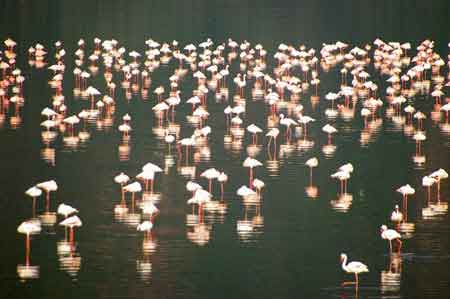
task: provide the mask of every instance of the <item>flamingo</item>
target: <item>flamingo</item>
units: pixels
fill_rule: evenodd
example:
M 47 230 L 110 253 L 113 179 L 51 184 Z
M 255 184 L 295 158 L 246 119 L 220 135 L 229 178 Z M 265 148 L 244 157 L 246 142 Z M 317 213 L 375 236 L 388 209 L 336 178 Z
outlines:
M 163 171 L 160 167 L 155 164 L 148 162 L 150 163 L 146 163 L 142 168 L 142 171 L 146 173 L 151 173 L 152 171 L 155 175 L 155 173 L 159 173 Z M 154 187 L 154 177 L 151 177 L 151 175 L 147 177 L 150 181 L 150 192 L 153 193 Z
M 53 180 L 49 180 L 51 181 L 47 181 L 40 183 L 39 183 L 35 186 L 42 189 L 46 192 L 46 211 L 49 211 L 50 207 L 50 192 L 55 191 L 57 191 L 58 187 L 56 182 Z
M 218 182 L 219 181 L 221 188 L 221 199 L 223 199 L 224 189 L 224 185 L 228 180 L 228 176 L 223 172 L 221 172 L 217 178 Z
M 262 188 L 263 189 L 265 185 L 265 183 L 263 181 L 256 178 L 255 178 L 252 183 L 255 188 L 257 192 L 257 196 L 260 196 Z
M 337 178 L 340 182 L 340 187 L 341 185 L 340 192 L 341 194 L 346 193 L 346 182 L 350 177 L 350 173 L 346 171 L 341 170 L 337 172 L 332 174 L 331 177 L 333 178 Z
M 450 107 L 450 103 L 448 103 L 444 105 L 440 108 L 440 112 L 441 111 L 445 113 L 445 120 L 447 124 L 449 121 L 449 115 Z
M 297 122 L 290 118 L 285 117 L 284 114 L 280 114 L 280 124 L 286 126 L 286 137 L 288 141 L 290 140 L 291 136 L 291 126 L 296 126 L 297 124 Z
M 388 240 L 389 242 L 390 253 L 392 254 L 392 240 L 396 240 L 397 241 L 399 245 L 398 251 L 399 253 L 402 245 L 401 236 L 396 230 L 390 229 L 385 225 L 382 225 L 381 228 L 381 235 L 382 239 Z
M 299 123 L 303 124 L 303 133 L 304 139 L 307 139 L 307 132 L 308 132 L 307 128 L 307 124 L 315 121 L 315 119 L 306 115 L 301 115 L 298 120 L 299 122 Z
M 251 189 L 244 185 L 245 186 L 241 186 L 237 191 L 237 195 L 242 196 L 243 198 L 251 196 L 253 196 L 257 195 L 257 193 Z
M 322 129 L 322 131 L 328 134 L 328 144 L 331 144 L 331 138 L 332 134 L 336 133 L 337 131 L 337 129 L 332 126 L 328 124 L 326 124 Z
M 167 133 L 166 134 L 164 138 L 165 141 L 168 145 L 169 154 L 170 156 L 171 149 L 171 145 L 175 140 L 176 139 L 175 136 Z
M 197 189 L 194 193 L 193 197 L 188 200 L 187 203 L 190 204 L 197 204 L 198 206 L 198 213 L 200 218 L 200 222 L 202 222 L 203 216 L 203 205 L 208 202 L 211 201 L 212 195 L 208 191 L 201 189 Z
M 310 168 L 310 184 L 312 184 L 312 169 L 318 166 L 319 163 L 317 158 L 315 157 L 309 159 L 305 162 L 306 163 L 304 164 Z
M 276 151 L 276 144 L 277 136 L 278 136 L 280 131 L 279 130 L 278 128 L 271 128 L 266 134 L 267 137 L 269 137 L 268 146 L 267 144 L 268 151 L 269 149 L 273 138 L 274 141 L 275 149 Z
M 424 176 L 422 179 L 422 186 L 428 187 L 427 188 L 427 202 L 429 202 L 431 197 L 431 186 L 438 181 L 434 178 L 428 176 Z
M 143 214 L 147 214 L 150 215 L 150 220 L 152 220 L 153 215 L 159 212 L 159 210 L 151 200 L 147 200 L 143 202 L 141 207 Z
M 437 180 L 437 200 L 440 201 L 440 180 L 448 178 L 449 175 L 448 174 L 444 169 L 441 168 L 436 171 L 435 171 L 429 175 L 432 179 L 433 178 Z
M 35 217 L 35 213 L 36 197 L 38 197 L 42 194 L 42 190 L 38 188 L 35 186 L 32 187 L 26 190 L 25 194 L 31 197 L 32 197 L 33 202 L 32 203 L 32 215 L 33 219 Z
M 244 160 L 243 165 L 244 167 L 248 167 L 249 169 L 249 186 L 251 187 L 254 185 L 252 184 L 253 178 L 253 168 L 256 167 L 264 165 L 259 161 L 253 158 L 249 157 L 248 157 Z
M 252 139 L 252 143 L 253 145 L 257 144 L 257 134 L 262 132 L 262 129 L 257 126 L 253 124 L 252 124 L 247 127 L 247 131 L 248 131 L 253 135 Z
M 368 267 L 364 264 L 360 262 L 356 261 L 354 261 L 347 263 L 347 256 L 345 253 L 341 253 L 340 257 L 342 265 L 341 265 L 343 270 L 347 273 L 353 273 L 355 276 L 355 281 L 353 282 L 343 282 L 342 285 L 351 284 L 355 284 L 356 289 L 358 289 L 359 281 L 357 276 L 361 273 L 369 272 L 369 271 Z
M 399 206 L 397 205 L 395 205 L 395 209 L 391 214 L 391 221 L 395 222 L 399 222 L 398 223 L 402 221 L 403 219 L 403 215 L 401 211 L 399 210 Z
M 90 103 L 91 101 L 90 109 L 91 111 L 95 109 L 94 108 L 95 96 L 102 94 L 95 88 L 91 86 L 89 86 L 86 90 L 85 92 L 90 96 Z
M 124 205 L 124 192 L 123 188 L 124 184 L 125 184 L 130 180 L 129 176 L 128 176 L 122 172 L 120 174 L 114 177 L 114 181 L 119 184 L 120 184 L 121 188 L 121 200 Z
M 69 227 L 70 229 L 69 239 L 71 246 L 72 247 L 73 247 L 74 239 L 74 228 L 77 227 L 81 227 L 82 225 L 80 218 L 76 215 L 67 218 L 58 224 L 62 226 Z
M 218 178 L 220 174 L 220 172 L 214 168 L 209 168 L 199 175 L 202 177 L 205 177 L 208 181 L 208 192 L 211 193 L 212 191 L 212 180 Z
M 416 142 L 416 155 L 421 155 L 421 143 L 426 140 L 426 135 L 422 132 L 420 131 L 413 135 L 413 138 Z
M 148 182 L 151 181 L 153 182 L 155 174 L 153 171 L 147 170 L 148 171 L 143 171 L 136 176 L 137 179 L 141 179 L 144 180 L 145 184 L 145 191 L 148 191 Z M 152 183 L 152 188 L 151 193 L 153 193 L 153 185 Z
M 195 145 L 195 139 L 192 135 L 190 138 L 184 138 L 179 141 L 178 140 L 178 144 L 182 144 L 181 145 L 186 147 L 186 164 L 188 164 L 189 158 L 189 147 Z M 181 152 L 180 153 L 181 155 Z
M 201 189 L 202 189 L 202 186 L 197 183 L 192 181 L 188 181 L 186 185 L 186 189 L 193 194 L 191 195 L 194 196 L 196 190 Z
M 123 133 L 123 139 L 125 140 L 129 138 L 129 133 L 132 129 L 130 125 L 126 123 L 122 123 L 124 124 L 119 125 L 118 130 L 119 128 L 119 131 Z
M 63 203 L 59 205 L 57 209 L 57 213 L 64 216 L 66 218 L 70 215 L 76 213 L 78 213 L 78 210 L 69 205 Z
M 137 226 L 137 231 L 140 231 L 145 232 L 145 236 L 146 240 L 148 238 L 153 227 L 153 223 L 150 221 L 145 221 L 141 223 Z
M 138 182 L 134 182 L 132 183 L 127 185 L 123 187 L 123 189 L 125 192 L 129 192 L 132 193 L 132 209 L 134 209 L 135 197 L 135 193 L 138 192 L 142 191 L 142 188 L 140 183 Z
M 30 234 L 38 234 L 41 230 L 41 225 L 40 221 L 30 220 L 32 221 L 25 221 L 20 224 L 17 229 L 18 232 L 26 235 L 26 263 L 27 267 L 29 265 L 30 245 Z
M 407 205 L 408 195 L 412 195 L 415 194 L 415 189 L 413 188 L 408 184 L 403 186 L 402 186 L 396 190 L 397 192 L 401 193 L 403 197 L 403 202 L 402 200 L 403 206 L 403 210 L 405 214 L 406 217 L 407 215 Z

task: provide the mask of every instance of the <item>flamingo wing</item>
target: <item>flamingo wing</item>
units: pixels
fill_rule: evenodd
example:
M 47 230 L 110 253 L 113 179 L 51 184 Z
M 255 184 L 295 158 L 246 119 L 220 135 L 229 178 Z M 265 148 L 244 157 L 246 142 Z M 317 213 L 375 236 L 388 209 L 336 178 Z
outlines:
M 347 267 L 350 271 L 349 272 L 355 273 L 368 272 L 370 272 L 369 271 L 368 267 L 364 264 L 360 262 L 355 261 L 348 263 Z

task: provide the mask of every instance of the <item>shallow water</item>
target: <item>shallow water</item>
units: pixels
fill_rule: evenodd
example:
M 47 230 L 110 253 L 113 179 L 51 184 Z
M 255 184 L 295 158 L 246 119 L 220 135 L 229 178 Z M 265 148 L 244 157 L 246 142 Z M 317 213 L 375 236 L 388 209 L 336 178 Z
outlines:
M 151 37 L 159 41 L 180 40 L 181 44 L 210 37 L 219 43 L 229 37 L 261 43 L 270 51 L 283 41 L 303 42 L 310 47 L 340 39 L 359 46 L 378 37 L 416 42 L 428 37 L 436 39 L 437 49 L 444 49 L 448 41 L 440 29 L 445 20 L 446 1 L 438 2 L 426 9 L 417 3 L 408 8 L 403 5 L 373 5 L 373 15 L 366 9 L 355 7 L 346 16 L 358 15 L 362 25 L 358 31 L 351 31 L 352 23 L 346 20 L 339 22 L 332 12 L 333 7 L 321 10 L 323 3 L 288 8 L 273 1 L 264 1 L 259 8 L 235 2 L 212 5 L 208 2 L 132 5 L 124 7 L 116 3 L 99 2 L 89 8 L 80 4 L 62 2 L 55 6 L 45 2 L 40 6 L 9 1 L 3 4 L 3 37 L 10 36 L 18 42 L 18 64 L 26 77 L 21 126 L 13 129 L 8 113 L 0 130 L 1 148 L 0 207 L 4 214 L 1 221 L 4 229 L 0 250 L 2 262 L 0 298 L 141 298 L 150 297 L 173 298 L 286 298 L 299 297 L 322 298 L 348 297 L 371 298 L 447 298 L 450 291 L 450 229 L 448 211 L 444 209 L 450 195 L 448 179 L 441 182 L 441 206 L 426 206 L 426 190 L 420 185 L 423 176 L 441 167 L 449 171 L 450 138 L 429 118 L 423 123 L 428 136 L 422 148 L 427 160 L 421 166 L 413 162 L 415 143 L 382 111 L 378 132 L 374 131 L 369 142 L 361 142 L 363 123 L 358 102 L 354 120 L 326 120 L 323 112 L 330 106 L 323 98 L 326 92 L 338 90 L 337 71 L 321 72 L 320 103 L 313 109 L 309 92 L 301 96 L 305 113 L 318 120 L 309 126 L 308 136 L 315 142 L 311 149 L 298 144 L 284 145 L 280 133 L 280 151 L 276 162 L 263 146 L 256 158 L 265 164 L 254 173 L 266 183 L 260 206 L 245 205 L 235 190 L 248 182 L 248 171 L 241 166 L 252 140 L 247 133 L 242 144 L 226 144 L 223 137 L 227 130 L 223 110 L 227 101 L 217 102 L 212 92 L 208 96 L 209 125 L 214 129 L 207 146 L 193 156 L 189 167 L 177 158 L 176 149 L 169 156 L 167 145 L 154 134 L 158 123 L 150 109 L 156 101 L 152 93 L 146 101 L 138 93 L 128 102 L 120 86 L 116 92 L 116 106 L 111 127 L 94 122 L 87 124 L 90 140 L 73 148 L 64 144 L 61 132 L 49 147 L 41 141 L 40 111 L 50 103 L 53 92 L 48 85 L 51 71 L 29 68 L 25 50 L 39 41 L 51 50 L 54 41 L 61 39 L 68 54 L 63 93 L 70 115 L 88 106 L 88 102 L 73 95 L 73 53 L 79 38 L 84 37 L 92 51 L 92 37 L 115 38 L 129 50 L 143 51 L 145 39 Z M 75 232 L 76 246 L 74 255 L 63 254 L 64 229 L 56 225 L 48 227 L 31 239 L 31 265 L 40 267 L 38 278 L 22 281 L 18 276 L 18 266 L 25 263 L 24 237 L 16 232 L 17 226 L 31 215 L 31 200 L 24 195 L 25 189 L 47 179 L 55 179 L 60 189 L 51 195 L 51 212 L 62 202 L 78 208 L 84 225 Z M 164 168 L 164 173 L 157 176 L 155 185 L 160 213 L 155 220 L 151 241 L 144 242 L 144 236 L 134 228 L 141 215 L 138 207 L 126 217 L 117 217 L 113 210 L 120 201 L 120 189 L 112 178 L 122 171 L 134 177 L 146 162 L 152 162 Z M 209 166 L 224 170 L 229 176 L 224 195 L 227 211 L 223 214 L 216 211 L 206 212 L 203 224 L 191 226 L 191 209 L 186 202 L 190 196 L 184 187 L 194 166 L 198 183 L 208 186 L 198 175 Z M 388 244 L 379 237 L 379 226 L 384 223 L 393 226 L 388 219 L 394 205 L 401 202 L 401 195 L 394 190 L 407 182 L 417 190 L 409 202 L 408 223 L 415 227 L 405 227 L 402 255 L 388 256 Z M 357 294 L 352 287 L 341 287 L 340 283 L 351 278 L 342 272 L 339 261 L 341 251 L 368 265 L 371 272 L 364 274 Z M 269 111 L 264 101 L 252 98 L 250 83 L 246 89 L 245 126 L 255 123 L 266 131 L 267 123 L 261 116 Z M 329 177 L 339 166 L 350 161 L 356 167 L 348 184 L 352 201 L 338 200 L 339 184 Z M 117 129 L 125 112 L 133 116 L 129 155 L 120 154 L 121 136 Z M 189 105 L 179 105 L 175 117 L 182 137 L 190 136 L 194 127 L 185 119 L 191 109 Z M 161 65 L 152 75 L 151 91 L 161 84 L 166 86 L 176 64 L 172 61 L 168 66 Z M 305 190 L 309 185 L 309 171 L 303 164 L 312 156 L 319 157 L 319 166 L 313 172 L 313 181 L 319 193 L 315 199 L 308 197 Z M 331 155 L 324 155 L 322 147 L 328 142 L 321 128 L 330 121 L 339 131 L 332 139 L 337 150 Z M 404 8 L 410 12 L 398 23 L 407 24 L 416 16 L 413 7 L 433 16 L 434 21 L 419 20 L 408 28 L 404 25 L 395 26 L 395 17 Z M 431 97 L 414 98 L 414 105 L 429 115 L 432 105 Z M 195 83 L 188 74 L 182 84 L 182 100 L 190 98 Z M 88 82 L 103 92 L 105 87 L 102 69 Z M 44 196 L 38 198 L 37 215 L 44 214 Z M 230 99 L 234 94 L 234 87 L 229 77 Z M 331 31 L 324 24 L 325 20 L 335 25 Z M 384 23 L 372 17 L 383 13 Z M 234 75 L 239 67 L 233 63 L 231 70 Z M 219 186 L 214 184 L 214 194 L 219 194 Z M 334 7 L 335 11 L 344 13 L 344 8 Z M 194 11 L 198 18 L 186 17 Z M 53 148 L 55 157 L 46 156 Z M 226 18 L 233 13 L 233 22 Z M 445 58 L 446 52 L 438 51 Z

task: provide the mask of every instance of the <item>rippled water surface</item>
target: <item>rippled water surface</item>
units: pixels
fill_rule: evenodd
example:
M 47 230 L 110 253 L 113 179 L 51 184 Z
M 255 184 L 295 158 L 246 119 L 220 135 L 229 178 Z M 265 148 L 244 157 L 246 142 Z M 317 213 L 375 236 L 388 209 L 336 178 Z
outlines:
M 170 77 L 179 64 L 175 59 L 158 67 L 152 74 L 147 98 L 142 95 L 142 86 L 129 95 L 120 85 L 122 73 L 114 73 L 116 110 L 105 118 L 88 120 L 75 131 L 89 133 L 89 137 L 71 146 L 68 133 L 59 132 L 53 142 L 43 143 L 40 111 L 50 105 L 55 91 L 47 84 L 53 74 L 50 70 L 30 67 L 26 50 L 40 41 L 48 50 L 47 62 L 54 63 L 54 41 L 61 40 L 66 51 L 63 90 L 68 116 L 89 108 L 89 101 L 77 95 L 73 72 L 78 38 L 86 39 L 86 52 L 93 52 L 93 38 L 116 39 L 128 50 L 145 51 L 145 41 L 151 37 L 162 43 L 177 39 L 181 46 L 211 38 L 218 44 L 231 37 L 240 42 L 247 38 L 253 45 L 259 42 L 268 50 L 267 72 L 277 66 L 272 56 L 280 42 L 316 47 L 318 57 L 321 45 L 339 40 L 361 47 L 379 37 L 387 40 L 411 41 L 414 49 L 425 38 L 435 39 L 437 52 L 446 60 L 448 37 L 441 28 L 448 28 L 448 3 L 441 1 L 431 4 L 372 4 L 367 9 L 358 4 L 349 9 L 319 1 L 288 8 L 275 1 L 262 1 L 254 4 L 220 1 L 214 4 L 208 1 L 177 1 L 124 4 L 104 1 L 87 4 L 42 2 L 7 1 L 0 6 L 2 39 L 10 37 L 17 41 L 17 65 L 25 76 L 24 91 L 25 104 L 17 115 L 11 106 L 2 117 L 0 132 L 0 203 L 3 232 L 0 244 L 0 298 L 325 298 L 348 297 L 371 298 L 448 298 L 450 291 L 450 226 L 447 203 L 450 195 L 448 180 L 442 180 L 439 203 L 433 186 L 431 202 L 427 203 L 427 191 L 422 185 L 422 177 L 439 168 L 450 169 L 450 141 L 443 117 L 435 121 L 431 116 L 434 100 L 427 94 L 418 94 L 408 102 L 428 115 L 423 125 L 428 137 L 422 145 L 423 163 L 417 159 L 415 142 L 395 120 L 386 105 L 379 113 L 380 117 L 365 129 L 359 99 L 348 120 L 342 111 L 333 119 L 324 114 L 331 104 L 323 98 L 328 91 L 339 91 L 339 67 L 326 71 L 320 67 L 319 103 L 311 101 L 312 87 L 303 93 L 299 101 L 304 107 L 304 114 L 316 119 L 308 128 L 307 143 L 301 130 L 294 131 L 292 141 L 287 143 L 282 129 L 276 153 L 267 149 L 267 138 L 259 136 L 259 147 L 252 146 L 252 138 L 246 131 L 243 139 L 231 138 L 223 109 L 233 101 L 236 89 L 232 79 L 239 70 L 237 59 L 230 64 L 229 97 L 217 98 L 212 90 L 207 97 L 209 117 L 206 123 L 213 129 L 205 144 L 193 148 L 188 162 L 164 142 L 164 128 L 160 127 L 152 109 L 157 100 L 152 91 L 162 84 L 168 94 Z M 75 248 L 70 248 L 63 226 L 45 224 L 40 234 L 31 236 L 30 262 L 26 267 L 24 236 L 17 233 L 17 225 L 32 216 L 31 199 L 24 194 L 29 187 L 51 178 L 58 183 L 58 191 L 51 194 L 50 208 L 46 211 L 44 195 L 37 199 L 36 213 L 42 222 L 52 221 L 58 204 L 65 202 L 77 208 L 84 225 L 75 231 Z M 114 181 L 114 176 L 123 171 L 134 178 L 146 162 L 152 162 L 164 169 L 156 177 L 154 194 L 137 193 L 135 207 L 131 203 L 131 195 L 127 194 L 128 213 L 120 215 L 114 211 L 121 201 L 120 187 Z M 229 179 L 221 202 L 219 183 L 212 184 L 216 202 L 207 207 L 201 216 L 186 201 L 191 197 L 184 185 L 192 178 L 207 188 L 207 180 L 198 176 L 210 166 L 227 172 Z M 380 237 L 380 224 L 394 225 L 389 218 L 395 204 L 401 205 L 401 195 L 394 190 L 408 182 L 417 191 L 408 201 L 408 219 L 398 227 L 404 239 L 401 255 L 389 255 L 387 242 Z M 178 130 L 180 138 L 189 137 L 196 127 L 188 121 L 192 106 L 184 104 L 197 84 L 186 64 L 188 72 L 180 84 L 182 102 L 170 123 L 171 132 Z M 266 102 L 252 93 L 254 79 L 249 78 L 244 93 L 246 110 L 242 129 L 253 122 L 267 132 L 269 107 Z M 260 200 L 244 199 L 235 194 L 238 187 L 249 183 L 248 170 L 241 165 L 248 155 L 255 156 L 264 166 L 255 168 L 255 176 L 266 183 Z M 341 287 L 341 282 L 353 278 L 342 271 L 339 261 L 341 251 L 368 265 L 370 272 L 362 275 L 358 293 L 350 286 Z M 153 197 L 160 212 L 155 218 L 151 237 L 136 231 L 136 225 L 149 216 L 142 214 L 139 206 L 146 197 Z M 329 176 L 348 161 L 354 166 L 346 197 L 339 197 L 339 183 Z M 132 115 L 130 141 L 124 142 L 118 128 L 125 113 Z M 87 82 L 107 94 L 103 66 Z M 368 70 L 380 87 L 381 97 L 385 102 L 386 78 L 369 65 Z M 331 149 L 321 128 L 328 122 L 337 128 Z M 312 183 L 304 161 L 314 156 L 319 159 L 319 166 L 313 170 Z M 291 103 L 278 111 L 287 114 L 296 105 Z M 16 115 L 22 120 L 17 126 L 14 121 Z M 27 274 L 34 279 L 20 279 Z M 449 68 L 443 66 L 445 77 Z

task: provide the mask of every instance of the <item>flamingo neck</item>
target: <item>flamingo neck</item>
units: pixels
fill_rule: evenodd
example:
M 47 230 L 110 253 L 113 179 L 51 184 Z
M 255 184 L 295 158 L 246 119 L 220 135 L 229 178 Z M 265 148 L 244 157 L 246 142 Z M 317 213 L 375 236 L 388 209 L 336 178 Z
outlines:
M 342 269 L 345 271 L 347 271 L 347 264 L 346 266 L 347 262 L 347 256 L 344 256 L 342 260 Z

